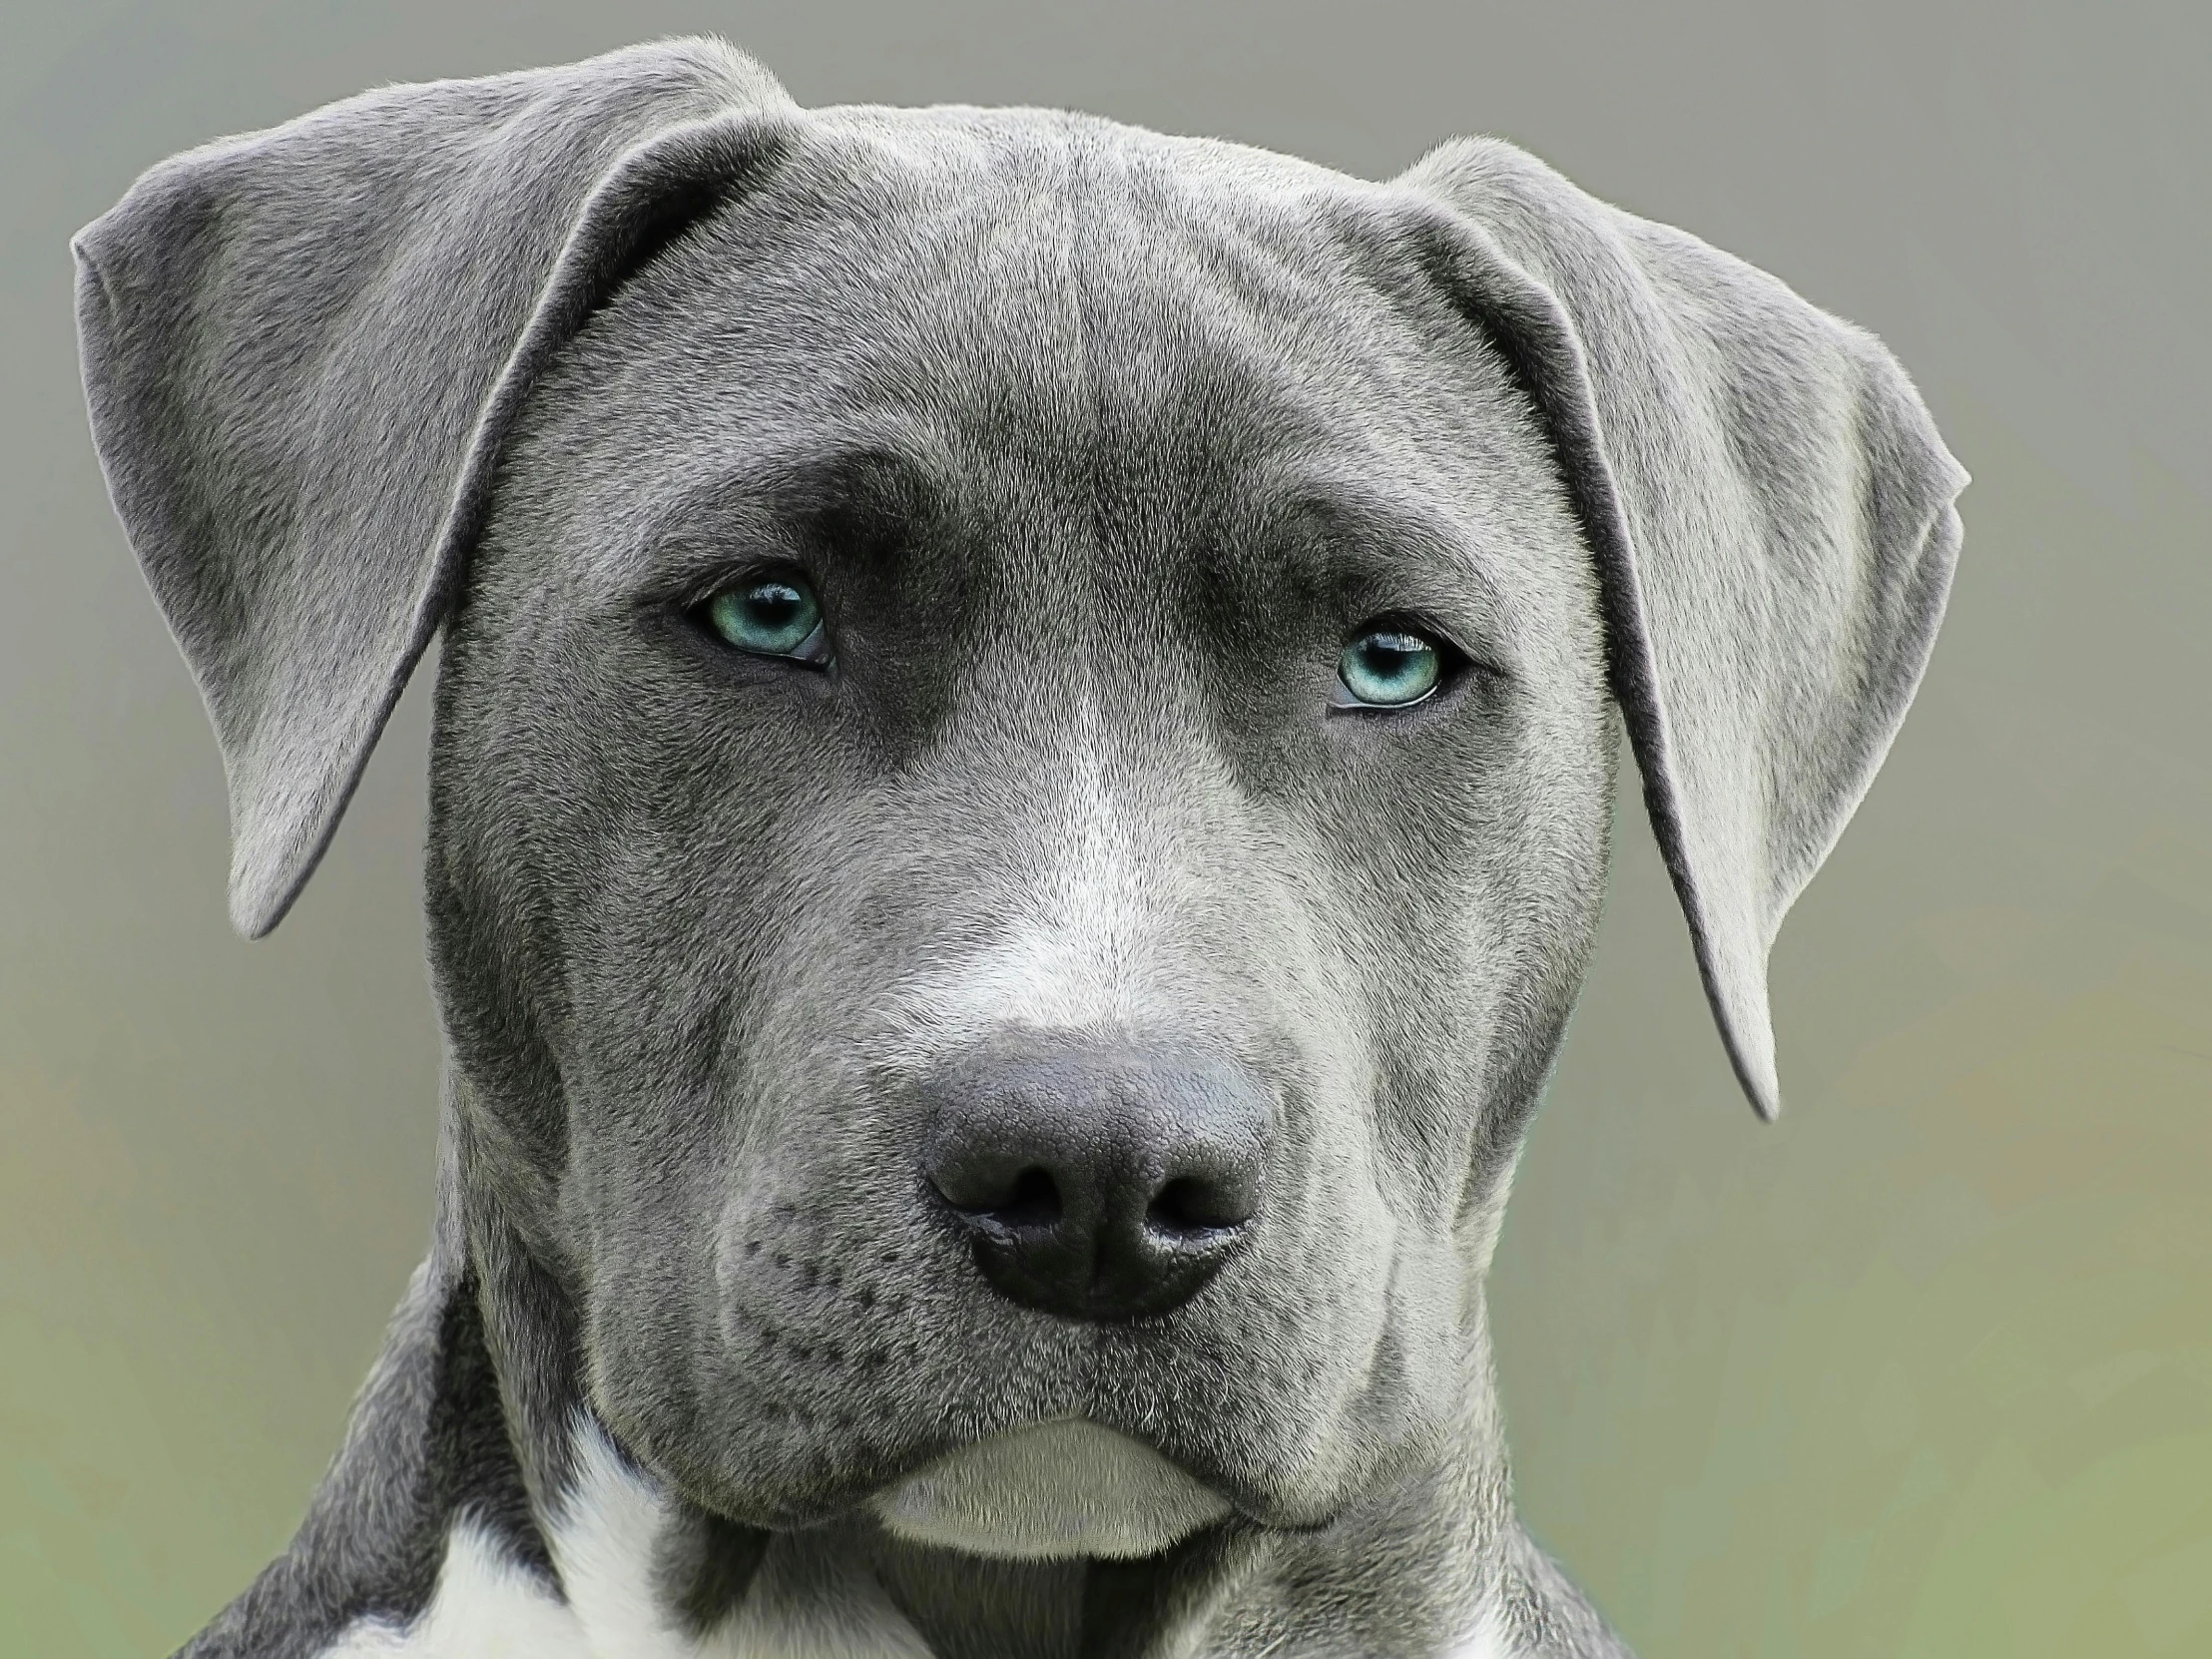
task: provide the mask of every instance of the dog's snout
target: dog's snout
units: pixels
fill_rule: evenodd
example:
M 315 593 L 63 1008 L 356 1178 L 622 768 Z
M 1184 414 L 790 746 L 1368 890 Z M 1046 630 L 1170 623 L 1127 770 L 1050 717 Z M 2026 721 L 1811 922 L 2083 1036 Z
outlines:
M 984 1279 L 1010 1300 L 1063 1317 L 1107 1321 L 1162 1314 L 1192 1298 L 1239 1246 L 1260 1211 L 1273 1115 L 1273 1093 L 1246 1068 L 1114 1045 L 1041 1040 L 1020 1047 L 994 1046 L 941 1069 L 927 1084 L 922 1172 L 930 1193 L 965 1237 Z

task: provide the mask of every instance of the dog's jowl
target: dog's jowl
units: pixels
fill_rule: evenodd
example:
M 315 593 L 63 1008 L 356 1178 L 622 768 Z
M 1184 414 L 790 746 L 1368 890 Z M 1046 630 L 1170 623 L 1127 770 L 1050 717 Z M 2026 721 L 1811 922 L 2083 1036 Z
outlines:
M 1760 1112 L 1777 1109 L 1764 965 L 1780 916 L 1839 834 L 1907 708 L 1943 606 L 1963 477 L 1883 347 L 1706 244 L 1602 205 L 1505 143 L 1454 142 L 1380 185 L 1252 149 L 1038 110 L 802 108 L 727 46 L 678 41 L 543 72 L 384 90 L 160 164 L 77 241 L 81 338 L 95 433 L 119 514 L 211 708 L 230 775 L 237 925 L 266 932 L 308 876 L 410 668 L 440 633 L 426 901 L 449 1062 L 435 1240 L 296 1542 L 191 1645 L 192 1655 L 1600 1655 L 1625 1651 L 1513 1517 L 1482 1286 L 1515 1155 L 1575 995 L 1606 877 L 1615 753 L 1626 736 L 1736 1069 Z

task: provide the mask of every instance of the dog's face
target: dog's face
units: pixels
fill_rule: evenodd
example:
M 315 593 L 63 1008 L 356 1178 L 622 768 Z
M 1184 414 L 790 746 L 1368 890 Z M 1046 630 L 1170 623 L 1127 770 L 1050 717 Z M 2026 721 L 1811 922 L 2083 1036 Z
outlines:
M 582 1300 L 593 1398 L 624 1441 L 713 1509 L 780 1526 L 822 1518 L 951 1447 L 1028 1424 L 1081 1416 L 1156 1447 L 1258 1519 L 1310 1525 L 1436 1443 L 1463 1390 L 1464 1328 L 1517 1137 L 1569 1001 L 1602 884 L 1612 754 L 1595 579 L 1529 400 L 1430 284 L 1329 219 L 1327 188 L 1284 164 L 1281 188 L 1315 196 L 1311 217 L 1260 219 L 1209 173 L 1207 150 L 1107 128 L 1007 124 L 955 161 L 835 154 L 703 223 L 627 284 L 532 391 L 449 634 L 439 701 L 432 889 L 441 990 L 466 1074 L 472 1173 L 507 1191 Z M 1065 1120 L 1053 1144 L 1012 1148 L 1006 1175 L 1079 1185 L 1153 1103 L 1136 1164 L 1169 1162 L 1227 1114 L 1243 1214 L 1122 1252 L 1110 1236 L 1043 1270 L 992 1275 L 990 1248 L 1052 1252 L 1021 1215 L 981 1237 L 944 1190 L 945 1137 L 1020 1138 L 1039 1089 Z M 1422 641 L 1401 693 L 1362 672 L 1377 636 Z M 800 609 L 781 637 L 742 606 Z
M 1605 207 L 1507 144 L 1455 142 L 1385 185 L 1239 148 L 1036 111 L 799 111 L 749 59 L 695 40 L 487 81 L 393 88 L 163 164 L 78 240 L 80 325 L 96 436 L 119 511 L 212 709 L 233 792 L 235 920 L 266 932 L 304 882 L 414 662 L 443 626 L 428 878 L 437 982 L 454 1064 L 441 1273 L 483 1276 L 488 1327 L 536 1334 L 503 1364 L 513 1396 L 567 1410 L 566 1365 L 625 1446 L 704 1508 L 753 1522 L 798 1525 L 865 1503 L 911 1535 L 1024 1554 L 1149 1552 L 1233 1506 L 1260 1523 L 1315 1525 L 1409 1467 L 1450 1462 L 1454 1413 L 1486 1390 L 1479 1291 L 1511 1161 L 1569 1006 L 1603 881 L 1616 704 L 1728 1047 L 1755 1105 L 1777 1104 L 1763 970 L 1775 929 L 1865 791 L 1919 680 L 1946 594 L 1963 479 L 1900 368 L 1877 343 L 1701 242 Z

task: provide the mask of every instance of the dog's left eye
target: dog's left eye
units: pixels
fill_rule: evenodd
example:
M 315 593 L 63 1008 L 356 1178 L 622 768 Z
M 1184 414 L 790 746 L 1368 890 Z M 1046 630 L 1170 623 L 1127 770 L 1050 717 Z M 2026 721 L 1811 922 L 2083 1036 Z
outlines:
M 797 575 L 782 575 L 748 581 L 717 594 L 704 606 L 704 619 L 719 637 L 734 648 L 755 655 L 787 658 L 819 667 L 828 661 L 829 652 L 821 605 L 811 586 Z
M 1338 688 L 1333 702 L 1340 708 L 1384 710 L 1405 708 L 1421 702 L 1433 694 L 1443 682 L 1446 664 L 1444 647 L 1425 636 L 1397 626 L 1378 626 L 1362 634 L 1347 645 L 1340 659 Z

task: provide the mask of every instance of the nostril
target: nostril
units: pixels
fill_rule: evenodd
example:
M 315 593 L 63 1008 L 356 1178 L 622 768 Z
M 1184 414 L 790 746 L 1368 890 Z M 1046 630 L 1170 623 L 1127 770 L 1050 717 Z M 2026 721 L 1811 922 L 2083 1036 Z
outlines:
M 988 1207 L 988 1212 L 1006 1225 L 1017 1228 L 1041 1228 L 1057 1225 L 1063 1217 L 1064 1207 L 1059 1189 L 1050 1173 L 1041 1167 L 1032 1166 L 1021 1171 L 1003 1201 Z
M 1237 1196 L 1214 1182 L 1185 1177 L 1169 1181 L 1147 1207 L 1145 1220 L 1149 1229 L 1174 1236 L 1218 1231 L 1240 1226 L 1250 1219 L 1250 1205 L 1237 1202 Z
M 932 1173 L 928 1179 L 937 1196 L 954 1212 L 975 1222 L 1019 1230 L 1048 1230 L 1061 1225 L 1067 1209 L 1060 1181 L 1042 1164 L 992 1159 L 956 1160 Z

